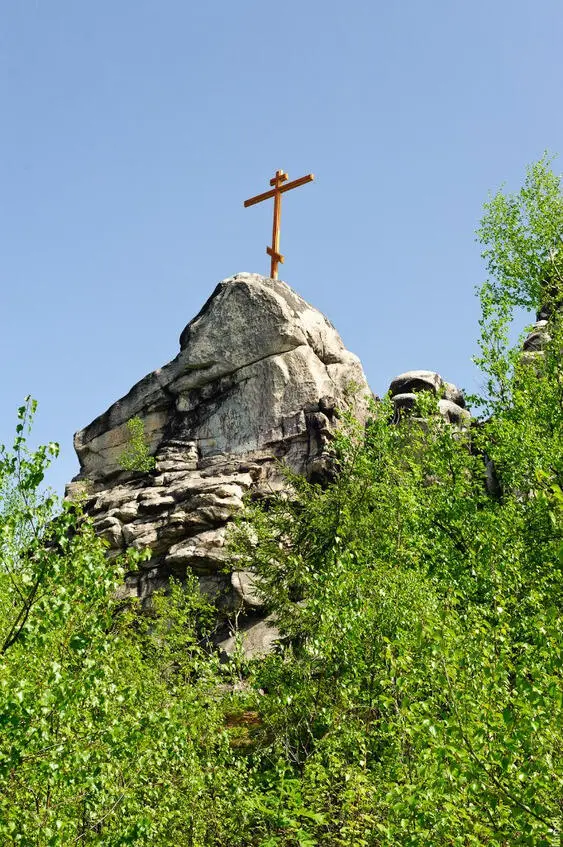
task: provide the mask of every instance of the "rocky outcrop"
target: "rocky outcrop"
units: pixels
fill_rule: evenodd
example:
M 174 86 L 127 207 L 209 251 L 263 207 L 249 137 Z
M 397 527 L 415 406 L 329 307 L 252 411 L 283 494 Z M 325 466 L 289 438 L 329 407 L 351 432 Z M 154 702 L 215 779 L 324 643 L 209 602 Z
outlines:
M 264 499 L 285 487 L 281 463 L 312 480 L 326 480 L 331 472 L 330 444 L 340 408 L 351 405 L 358 418 L 365 417 L 369 390 L 359 359 L 346 349 L 332 324 L 283 282 L 251 274 L 239 274 L 220 283 L 197 316 L 185 327 L 180 337 L 180 351 L 172 361 L 140 380 L 128 393 L 74 437 L 81 471 L 66 490 L 69 497 L 81 496 L 99 534 L 107 540 L 109 556 L 116 555 L 128 548 L 150 551 L 150 557 L 137 573 L 127 575 L 121 594 L 145 597 L 174 577 L 184 579 L 189 571 L 197 576 L 201 590 L 215 602 L 225 621 L 229 612 L 245 611 L 238 617 L 242 648 L 250 656 L 270 651 L 278 633 L 269 617 L 255 575 L 238 568 L 226 544 L 228 525 L 242 509 L 245 494 Z M 461 391 L 435 372 L 420 370 L 401 374 L 392 381 L 389 391 L 395 407 L 395 422 L 415 408 L 417 392 L 430 391 L 436 398 L 437 411 L 451 424 L 466 425 L 470 418 Z M 153 462 L 142 462 L 144 470 L 123 470 L 123 456 L 131 451 L 131 422 L 135 419 L 142 421 L 143 445 Z M 236 649 L 233 635 L 224 627 L 217 640 L 226 653 Z
M 549 325 L 553 318 L 555 312 L 563 313 L 563 305 L 560 298 L 550 306 L 544 306 L 539 309 L 536 315 L 536 321 L 531 327 L 523 343 L 522 349 L 523 351 L 521 359 L 524 364 L 530 364 L 542 359 L 544 349 L 551 339 Z
M 180 352 L 172 361 L 142 379 L 128 393 L 74 437 L 81 470 L 66 491 L 70 498 L 82 493 L 85 508 L 114 555 L 128 547 L 151 550 L 151 556 L 139 574 L 129 575 L 123 592 L 144 596 L 165 584 L 172 574 L 181 579 L 189 570 L 197 575 L 202 589 L 225 609 L 242 605 L 258 614 L 262 603 L 258 587 L 249 573 L 238 573 L 225 548 L 227 523 L 242 509 L 245 494 L 264 497 L 284 485 L 279 462 L 312 479 L 322 479 L 329 463 L 327 451 L 340 407 L 351 403 L 358 415 L 363 416 L 368 387 L 359 359 L 346 349 L 332 324 L 284 283 L 252 274 L 239 274 L 220 283 L 197 316 L 186 327 L 180 335 Z M 149 472 L 125 472 L 120 462 L 131 437 L 128 422 L 137 417 L 143 422 L 147 449 L 156 464 Z M 248 643 L 270 643 L 273 636 L 268 626 L 255 619 Z
M 462 391 L 454 384 L 444 381 L 438 373 L 425 370 L 412 370 L 404 373 L 394 378 L 390 384 L 389 393 L 394 405 L 394 420 L 397 421 L 406 414 L 412 413 L 416 406 L 416 394 L 421 391 L 429 391 L 437 397 L 436 409 L 447 422 L 461 426 L 469 424 L 471 416 L 465 407 L 465 401 Z
M 521 361 L 526 364 L 542 361 L 544 349 L 551 339 L 550 332 L 550 325 L 558 314 L 560 320 L 563 310 L 563 265 L 561 261 L 561 254 L 560 247 L 556 246 L 551 252 L 550 258 L 551 264 L 546 270 L 541 286 L 542 304 L 536 314 L 536 319 L 523 343 L 523 350 Z
M 548 319 L 540 319 L 534 323 L 523 344 L 523 352 L 537 352 L 541 351 L 549 340 L 549 336 L 547 330 Z

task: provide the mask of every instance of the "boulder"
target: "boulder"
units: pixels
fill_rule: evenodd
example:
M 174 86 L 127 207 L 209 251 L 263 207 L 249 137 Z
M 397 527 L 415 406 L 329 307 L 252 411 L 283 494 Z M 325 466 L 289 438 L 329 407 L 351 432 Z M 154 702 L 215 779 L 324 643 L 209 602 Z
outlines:
M 107 480 L 120 473 L 120 458 L 130 438 L 126 422 L 137 415 L 142 419 L 149 452 L 157 458 L 157 470 L 171 470 L 176 458 L 181 469 L 192 469 L 201 458 L 220 454 L 243 455 L 284 439 L 307 434 L 306 408 L 318 409 L 327 396 L 341 403 L 348 384 L 354 382 L 367 392 L 367 385 L 359 360 L 345 348 L 339 336 L 329 321 L 282 282 L 251 274 L 239 274 L 220 283 L 198 315 L 186 327 L 180 335 L 180 352 L 172 361 L 143 378 L 125 396 L 74 437 L 81 468 L 80 478 Z
M 273 650 L 280 637 L 280 634 L 271 615 L 263 619 L 251 621 L 239 629 L 236 635 L 234 634 L 225 639 L 218 644 L 219 649 L 227 656 L 232 656 L 236 651 L 238 642 L 245 658 L 250 659 L 258 658 L 268 654 Z
M 470 413 L 459 405 L 445 398 L 441 398 L 438 402 L 438 409 L 443 418 L 449 423 L 460 425 L 469 425 L 471 418 Z
M 443 382 L 442 390 L 444 399 L 452 402 L 462 408 L 465 408 L 465 399 L 462 391 L 455 384 L 448 382 Z
M 393 397 L 398 394 L 404 394 L 427 390 L 429 390 L 436 394 L 441 389 L 444 384 L 440 375 L 434 372 L 425 370 L 412 370 L 399 375 L 392 380 L 389 389 L 390 396 Z
M 452 383 L 445 381 L 438 373 L 424 370 L 412 370 L 399 375 L 390 384 L 389 392 L 395 408 L 393 420 L 396 423 L 406 416 L 411 415 L 416 405 L 416 393 L 423 391 L 428 391 L 437 396 L 437 410 L 447 422 L 460 426 L 469 424 L 471 418 L 470 414 L 465 408 L 465 403 L 463 392 Z
M 243 571 L 233 571 L 231 578 L 231 582 L 232 586 L 240 600 L 245 606 L 250 608 L 259 609 L 264 607 L 264 600 L 263 596 L 260 592 L 258 577 L 250 571 L 245 570 Z

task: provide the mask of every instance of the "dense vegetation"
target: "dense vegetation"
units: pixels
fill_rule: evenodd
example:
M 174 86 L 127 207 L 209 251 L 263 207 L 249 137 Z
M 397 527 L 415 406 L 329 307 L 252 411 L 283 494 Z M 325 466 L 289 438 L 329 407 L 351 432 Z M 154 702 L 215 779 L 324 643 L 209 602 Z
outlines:
M 481 420 L 466 432 L 445 424 L 435 412 L 435 400 L 421 395 L 417 413 L 392 426 L 389 400 L 375 405 L 366 428 L 345 416 L 333 447 L 338 474 L 325 489 L 288 476 L 289 495 L 250 506 L 233 539 L 237 554 L 255 568 L 284 637 L 278 652 L 261 661 L 221 664 L 209 646 L 214 612 L 190 583 L 156 599 L 150 614 L 142 614 L 118 592 L 124 563 L 107 561 L 104 545 L 77 509 L 39 493 L 45 467 L 56 452 L 56 444 L 29 452 L 25 442 L 34 404 L 20 408 L 14 447 L 0 453 L 0 844 L 5 845 L 216 845 L 270 847 L 433 845 L 559 845 L 563 814 L 563 375 L 562 371 L 563 203 L 559 181 L 545 159 L 530 169 L 522 190 L 513 196 L 500 193 L 487 204 L 479 233 L 491 278 L 479 291 L 482 305 L 480 365 L 484 375 L 483 396 L 471 398 Z M 515 307 L 535 308 L 548 308 L 550 340 L 544 352 L 526 363 L 506 341 Z

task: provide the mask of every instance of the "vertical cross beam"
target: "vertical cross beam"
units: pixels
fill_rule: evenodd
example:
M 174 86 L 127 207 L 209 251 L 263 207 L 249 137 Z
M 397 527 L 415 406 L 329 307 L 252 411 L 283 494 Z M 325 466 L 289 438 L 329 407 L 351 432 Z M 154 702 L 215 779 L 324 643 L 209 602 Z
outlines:
M 274 178 L 270 180 L 270 185 L 274 186 L 274 210 L 273 217 L 272 246 L 266 248 L 266 252 L 271 258 L 271 268 L 270 277 L 274 279 L 278 279 L 278 262 L 284 263 L 284 257 L 279 253 L 280 243 L 281 205 L 281 194 L 280 189 L 283 183 L 287 181 L 289 175 L 281 170 L 277 170 Z
M 266 192 L 249 199 L 244 202 L 245 208 L 268 199 L 274 198 L 274 208 L 272 238 L 272 246 L 266 248 L 266 252 L 271 258 L 271 269 L 270 276 L 274 279 L 278 279 L 278 263 L 284 263 L 284 257 L 280 252 L 281 196 L 282 193 L 307 183 L 314 179 L 314 174 L 309 174 L 291 182 L 287 182 L 288 176 L 284 171 L 278 170 L 273 179 L 270 180 L 270 185 L 273 186 L 272 190 Z

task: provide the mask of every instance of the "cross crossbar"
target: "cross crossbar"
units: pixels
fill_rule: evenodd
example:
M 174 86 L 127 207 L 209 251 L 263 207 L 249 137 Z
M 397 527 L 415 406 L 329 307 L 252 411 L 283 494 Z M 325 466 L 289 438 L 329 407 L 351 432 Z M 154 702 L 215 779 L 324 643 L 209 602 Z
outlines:
M 309 174 L 305 176 L 283 185 L 244 201 L 244 207 L 246 208 L 268 199 L 275 197 L 276 193 L 282 193 L 305 184 L 314 180 L 314 174 Z

